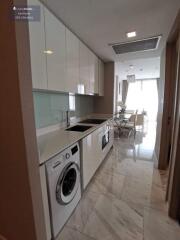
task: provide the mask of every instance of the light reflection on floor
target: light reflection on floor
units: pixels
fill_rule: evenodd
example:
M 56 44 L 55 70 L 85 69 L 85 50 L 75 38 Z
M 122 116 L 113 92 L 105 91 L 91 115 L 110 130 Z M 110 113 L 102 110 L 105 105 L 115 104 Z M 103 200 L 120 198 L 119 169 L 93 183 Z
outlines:
M 144 127 L 137 128 L 137 130 L 135 140 L 133 136 L 132 135 L 129 139 L 126 135 L 120 137 L 120 139 L 125 145 L 127 142 L 128 148 L 126 145 L 126 153 L 127 157 L 133 157 L 135 161 L 136 160 L 153 161 L 153 155 L 155 143 L 156 135 L 156 122 L 146 122 L 146 123 L 144 126 Z M 117 142 L 119 139 L 117 138 L 116 138 Z

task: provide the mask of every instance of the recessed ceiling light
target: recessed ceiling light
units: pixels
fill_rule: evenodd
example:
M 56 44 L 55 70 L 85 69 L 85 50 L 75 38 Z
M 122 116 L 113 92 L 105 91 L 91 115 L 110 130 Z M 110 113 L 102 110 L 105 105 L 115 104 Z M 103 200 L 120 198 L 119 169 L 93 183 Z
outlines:
M 50 54 L 48 55 L 53 54 L 53 51 L 49 50 L 45 50 L 44 53 L 46 54 Z
M 132 31 L 134 32 L 130 32 L 126 33 L 127 38 L 137 37 L 136 36 L 136 31 Z

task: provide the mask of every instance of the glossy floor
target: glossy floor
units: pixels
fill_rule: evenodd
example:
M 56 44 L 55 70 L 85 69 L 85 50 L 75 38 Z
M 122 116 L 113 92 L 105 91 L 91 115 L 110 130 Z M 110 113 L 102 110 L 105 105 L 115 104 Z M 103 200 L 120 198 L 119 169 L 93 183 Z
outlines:
M 153 166 L 153 154 L 155 139 L 155 124 L 148 124 L 144 129 L 137 133 L 135 141 L 124 137 L 115 140 L 114 147 L 110 152 L 102 165 L 87 188 L 80 202 L 75 211 L 60 234 L 57 240 L 135 240 L 180 240 L 180 229 L 179 225 L 167 216 L 167 207 L 165 201 L 165 193 L 167 177 L 166 172 L 156 170 Z

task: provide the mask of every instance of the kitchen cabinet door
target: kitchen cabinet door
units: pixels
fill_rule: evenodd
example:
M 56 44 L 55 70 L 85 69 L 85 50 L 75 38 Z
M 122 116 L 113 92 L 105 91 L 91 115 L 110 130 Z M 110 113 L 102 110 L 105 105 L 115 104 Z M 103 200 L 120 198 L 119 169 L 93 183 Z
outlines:
M 104 96 L 104 64 L 99 58 L 99 96 Z
M 90 83 L 89 81 L 90 87 L 90 93 L 93 94 L 94 94 L 95 78 L 95 68 L 94 59 L 94 55 L 89 49 L 88 54 L 89 68 L 90 80 L 89 78 Z
M 78 91 L 78 93 L 83 94 L 90 94 L 90 81 L 89 64 L 89 50 L 81 41 L 79 47 L 80 59 L 80 81 Z
M 95 79 L 94 92 L 95 94 L 99 94 L 99 63 L 98 58 L 96 55 L 94 59 L 95 65 Z
M 89 49 L 89 63 L 90 79 L 90 93 L 93 94 L 98 94 L 98 59 L 95 54 L 91 51 Z
M 33 88 L 36 89 L 47 89 L 47 85 L 46 64 L 46 57 L 44 52 L 45 50 L 45 40 L 44 19 L 44 10 L 42 4 L 37 0 L 28 0 L 28 5 L 31 6 L 39 6 L 40 8 L 40 21 L 29 21 L 29 31 L 30 49 L 31 69 L 32 76 L 32 80 Z
M 48 88 L 49 90 L 62 91 L 67 91 L 67 86 L 66 81 L 67 77 L 66 66 L 66 37 L 65 26 L 49 11 L 46 7 L 45 10 L 45 26 L 46 44 L 46 48 L 47 54 L 46 52 L 47 60 L 47 68 L 48 84 Z
M 82 167 L 83 185 L 83 189 L 85 189 L 88 184 L 98 168 L 102 161 L 102 137 L 103 135 L 102 128 L 97 129 L 99 130 L 94 131 L 94 132 L 83 139 L 82 142 L 81 149 L 82 147 Z
M 67 88 L 68 92 L 76 93 L 78 92 L 79 76 L 79 39 L 71 32 L 66 28 L 66 44 L 67 62 Z

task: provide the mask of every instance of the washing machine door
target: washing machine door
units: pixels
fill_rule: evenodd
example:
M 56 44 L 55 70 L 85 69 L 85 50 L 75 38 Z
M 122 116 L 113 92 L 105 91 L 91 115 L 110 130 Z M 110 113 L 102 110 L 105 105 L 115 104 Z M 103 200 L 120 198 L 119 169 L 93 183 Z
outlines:
M 65 205 L 71 202 L 75 196 L 77 191 L 80 186 L 80 173 L 79 166 L 75 163 L 69 163 L 64 169 L 61 174 L 58 180 L 56 188 L 56 199 L 59 204 L 64 205 Z

